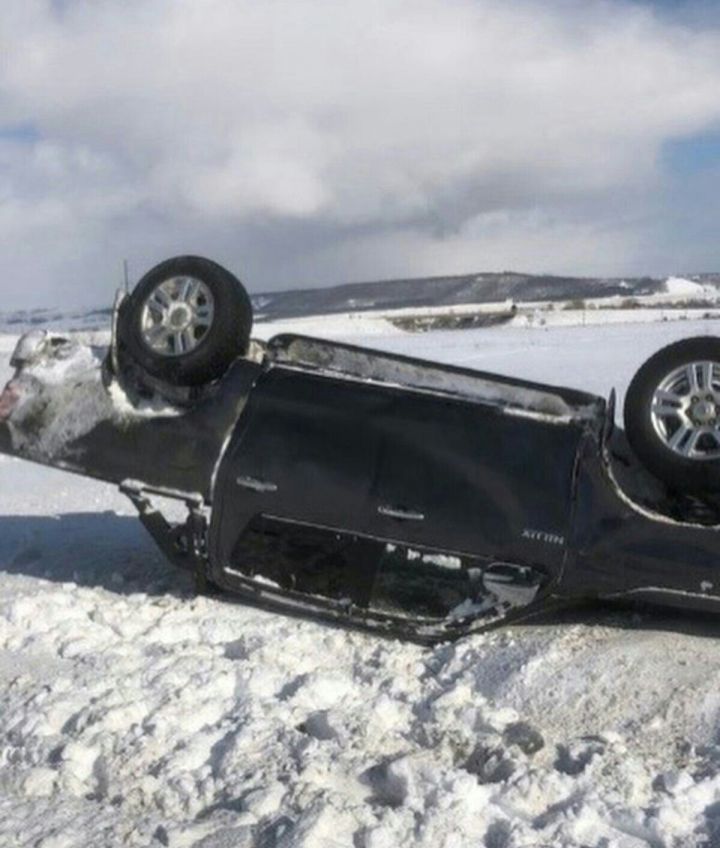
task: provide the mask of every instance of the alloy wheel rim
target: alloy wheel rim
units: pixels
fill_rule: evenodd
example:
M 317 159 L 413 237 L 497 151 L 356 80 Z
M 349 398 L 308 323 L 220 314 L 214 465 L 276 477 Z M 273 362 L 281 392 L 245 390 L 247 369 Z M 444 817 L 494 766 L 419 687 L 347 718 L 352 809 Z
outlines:
M 720 458 L 720 363 L 705 360 L 689 362 L 673 370 L 659 383 L 653 394 L 650 413 L 653 429 L 666 448 L 684 459 L 697 460 L 707 460 Z
M 165 356 L 183 356 L 195 350 L 205 339 L 212 325 L 214 316 L 214 299 L 208 286 L 201 279 L 184 275 L 171 277 L 158 284 L 148 296 L 143 305 L 141 316 L 141 333 L 144 343 L 152 350 Z

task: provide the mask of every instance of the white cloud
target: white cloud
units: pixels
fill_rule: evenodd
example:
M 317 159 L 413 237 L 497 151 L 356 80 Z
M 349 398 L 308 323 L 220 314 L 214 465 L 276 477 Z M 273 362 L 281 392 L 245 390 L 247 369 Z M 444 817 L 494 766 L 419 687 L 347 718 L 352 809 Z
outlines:
M 664 141 L 704 130 L 720 120 L 720 34 L 663 22 L 645 8 L 616 2 L 523 0 L 367 0 L 352 4 L 313 0 L 72 0 L 60 10 L 49 0 L 4 0 L 0 9 L 0 113 L 4 126 L 33 125 L 41 136 L 33 143 L 17 138 L 0 145 L 0 251 L 9 301 L 57 302 L 106 300 L 115 266 L 127 255 L 137 268 L 172 252 L 205 251 L 247 273 L 251 289 L 385 276 L 502 268 L 589 273 L 631 272 L 665 259 L 651 248 L 653 193 L 663 183 L 657 155 Z

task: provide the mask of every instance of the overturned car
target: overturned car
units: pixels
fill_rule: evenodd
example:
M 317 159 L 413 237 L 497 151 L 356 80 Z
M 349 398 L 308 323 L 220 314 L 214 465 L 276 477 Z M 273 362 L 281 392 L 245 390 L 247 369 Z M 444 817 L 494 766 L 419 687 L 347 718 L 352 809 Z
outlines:
M 146 528 L 172 562 L 195 573 L 199 588 L 212 584 L 256 604 L 292 613 L 305 613 L 423 642 L 443 640 L 535 614 L 556 605 L 596 598 L 636 598 L 698 609 L 720 609 L 720 342 L 713 338 L 689 339 L 661 350 L 640 369 L 629 389 L 625 406 L 625 432 L 614 426 L 614 402 L 580 392 L 294 335 L 279 335 L 266 344 L 251 341 L 252 306 L 238 279 L 217 264 L 197 257 L 178 257 L 153 268 L 128 296 L 117 298 L 110 350 L 99 350 L 44 332 L 30 332 L 18 342 L 12 362 L 17 372 L 0 397 L 0 451 L 114 483 L 133 501 Z M 158 506 L 169 497 L 186 505 L 186 519 L 172 523 Z

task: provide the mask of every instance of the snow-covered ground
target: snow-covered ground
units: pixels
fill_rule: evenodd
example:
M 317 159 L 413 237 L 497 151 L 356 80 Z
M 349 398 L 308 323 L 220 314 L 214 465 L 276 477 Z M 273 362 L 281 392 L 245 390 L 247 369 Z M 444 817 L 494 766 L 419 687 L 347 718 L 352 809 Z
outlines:
M 550 617 L 539 623 L 506 628 L 430 650 L 253 610 L 225 598 L 194 597 L 187 577 L 166 563 L 133 517 L 130 505 L 109 486 L 0 457 L 0 846 L 31 848 L 158 846 L 209 848 L 397 848 L 401 846 L 509 848 L 720 846 L 720 621 L 669 613 L 587 610 Z M 717 332 L 718 323 L 697 322 L 501 328 L 408 335 L 376 322 L 371 329 L 342 318 L 315 323 L 325 335 L 444 361 L 607 393 L 613 384 L 622 390 L 641 361 L 658 347 L 681 336 Z M 10 376 L 6 361 L 14 339 L 0 335 L 0 381 Z

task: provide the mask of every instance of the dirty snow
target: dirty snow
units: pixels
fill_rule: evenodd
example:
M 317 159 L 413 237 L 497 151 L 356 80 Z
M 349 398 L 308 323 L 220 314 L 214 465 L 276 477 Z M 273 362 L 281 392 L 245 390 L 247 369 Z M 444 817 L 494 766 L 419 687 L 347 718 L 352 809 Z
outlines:
M 7 422 L 14 450 L 24 455 L 46 460 L 64 458 L 66 446 L 90 432 L 102 421 L 114 419 L 119 422 L 148 417 L 178 415 L 181 411 L 160 398 L 144 399 L 134 405 L 122 386 L 114 379 L 106 388 L 102 373 L 102 365 L 107 353 L 107 345 L 91 346 L 87 342 L 46 335 L 37 330 L 23 338 L 20 351 L 15 351 L 13 358 L 23 362 L 22 368 L 13 378 L 9 386 L 12 407 Z
M 189 580 L 163 561 L 119 494 L 101 484 L 0 456 L 0 845 L 22 848 L 161 846 L 208 848 L 396 848 L 400 846 L 511 848 L 655 848 L 720 845 L 720 623 L 699 616 L 606 609 L 565 613 L 531 625 L 510 627 L 431 650 L 256 611 L 220 597 L 193 597 Z M 645 356 L 678 336 L 715 332 L 712 321 L 581 327 L 510 327 L 412 336 L 389 330 L 367 339 L 340 326 L 335 337 L 426 357 L 606 393 L 613 384 L 622 389 Z M 0 381 L 9 377 L 6 361 L 15 340 L 0 336 Z
M 72 341 L 64 341 L 55 351 L 52 368 L 47 367 L 44 360 L 26 365 L 18 378 L 13 381 L 13 391 L 18 399 L 8 423 L 14 448 L 19 451 L 45 457 L 57 455 L 67 443 L 79 438 L 92 430 L 102 420 L 115 415 L 115 407 L 110 397 L 103 389 L 100 377 L 101 351 Z M 25 428 L 25 422 L 45 420 L 48 426 Z

